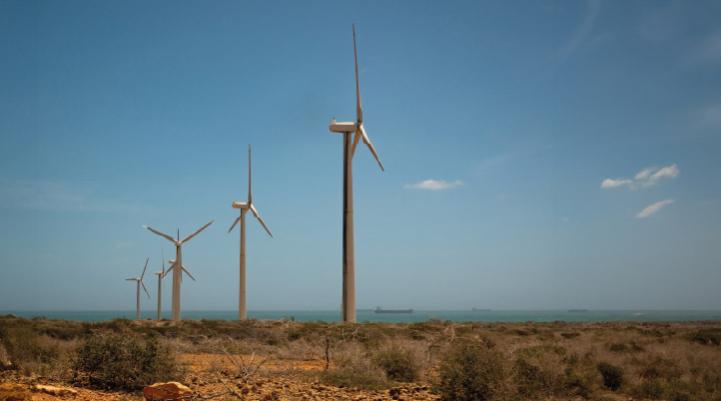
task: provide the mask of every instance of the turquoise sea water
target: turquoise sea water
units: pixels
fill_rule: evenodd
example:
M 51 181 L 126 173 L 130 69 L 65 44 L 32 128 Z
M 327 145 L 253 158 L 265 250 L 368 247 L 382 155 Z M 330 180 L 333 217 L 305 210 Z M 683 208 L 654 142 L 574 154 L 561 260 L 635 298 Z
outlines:
M 357 322 L 419 322 L 434 319 L 455 321 L 498 322 L 551 322 L 556 321 L 579 322 L 628 321 L 695 321 L 708 320 L 721 321 L 721 310 L 709 311 L 631 310 L 591 310 L 587 311 L 543 310 L 439 311 L 418 310 L 410 314 L 378 314 L 370 310 L 359 310 L 357 314 Z M 134 319 L 135 311 L 0 311 L 0 315 L 11 314 L 27 318 L 40 317 L 55 319 L 86 321 L 100 321 L 121 318 Z M 340 320 L 340 311 L 249 311 L 249 318 L 274 320 L 285 319 L 294 319 L 298 321 L 319 321 L 334 322 Z M 233 320 L 237 318 L 237 311 L 185 311 L 182 315 L 183 319 Z M 143 319 L 155 319 L 155 312 L 145 311 L 142 314 Z M 162 315 L 167 319 L 171 315 L 167 312 Z

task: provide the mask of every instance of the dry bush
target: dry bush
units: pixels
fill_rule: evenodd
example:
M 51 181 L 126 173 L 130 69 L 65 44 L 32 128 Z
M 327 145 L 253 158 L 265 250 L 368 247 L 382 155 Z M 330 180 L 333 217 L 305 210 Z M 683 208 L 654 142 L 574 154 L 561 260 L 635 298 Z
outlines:
M 597 366 L 598 370 L 602 377 L 604 386 L 609 389 L 615 391 L 619 390 L 624 383 L 624 371 L 621 367 L 611 364 L 607 362 L 600 362 Z
M 116 389 L 133 390 L 155 382 L 171 380 L 181 373 L 174 355 L 168 347 L 154 338 L 145 339 L 139 336 L 126 333 L 118 334 L 114 333 L 93 335 L 79 348 L 77 358 L 74 363 L 75 381 L 81 384 L 108 389 Z
M 368 389 L 377 389 L 387 387 L 388 384 L 383 371 L 374 365 L 360 346 L 356 344 L 347 344 L 344 349 L 334 354 L 331 368 L 321 374 L 321 381 L 327 384 L 339 387 L 361 388 Z
M 506 394 L 504 379 L 505 371 L 503 359 L 501 354 L 484 346 L 464 342 L 456 344 L 452 347 L 441 362 L 439 383 L 436 388 L 443 401 L 490 401 L 502 399 Z
M 390 343 L 377 351 L 373 356 L 373 363 L 384 371 L 388 379 L 401 382 L 411 382 L 416 381 L 419 377 L 422 369 L 421 360 L 416 351 L 410 347 L 402 345 L 398 343 Z

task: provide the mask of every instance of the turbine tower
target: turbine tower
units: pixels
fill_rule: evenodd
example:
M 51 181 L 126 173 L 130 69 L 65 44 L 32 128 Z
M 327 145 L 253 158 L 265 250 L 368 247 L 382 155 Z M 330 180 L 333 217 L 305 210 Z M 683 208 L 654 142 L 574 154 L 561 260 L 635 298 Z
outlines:
M 161 321 L 162 301 L 162 278 L 165 276 L 164 255 L 161 248 L 161 271 L 153 273 L 158 277 L 157 300 L 157 313 L 156 320 Z
M 239 209 L 240 213 L 239 217 L 235 219 L 228 231 L 229 234 L 240 221 L 240 241 L 239 284 L 239 300 L 238 307 L 239 313 L 238 317 L 240 321 L 247 319 L 246 290 L 246 260 L 245 221 L 245 215 L 249 209 L 271 238 L 272 234 L 260 216 L 252 201 L 251 174 L 251 148 L 249 144 L 248 151 L 248 195 L 247 202 L 242 202 L 234 201 L 231 206 L 234 208 Z
M 154 229 L 149 226 L 143 226 L 143 227 L 156 234 L 168 240 L 174 244 L 176 248 L 176 256 L 175 261 L 172 265 L 166 272 L 173 270 L 172 307 L 172 321 L 180 321 L 180 291 L 182 279 L 182 273 L 184 272 L 192 277 L 182 264 L 182 245 L 187 242 L 213 223 L 212 220 L 185 238 L 181 240 L 180 239 L 179 229 L 178 231 L 176 239 L 171 236 Z
M 357 122 L 338 122 L 333 119 L 329 128 L 331 132 L 343 134 L 343 282 L 342 305 L 342 317 L 344 322 L 356 322 L 355 289 L 354 239 L 353 216 L 352 167 L 352 160 L 358 143 L 361 139 L 369 149 L 383 172 L 384 168 L 380 160 L 376 150 L 366 132 L 363 123 L 363 115 L 361 101 L 356 40 L 355 25 L 353 25 L 353 39 L 355 70 L 356 102 Z
M 141 320 L 140 301 L 140 290 L 141 286 L 150 299 L 150 295 L 147 290 L 143 282 L 144 275 L 147 269 L 148 261 L 149 263 L 149 258 L 146 258 L 145 266 L 140 277 L 127 278 L 126 281 L 136 281 L 136 320 Z

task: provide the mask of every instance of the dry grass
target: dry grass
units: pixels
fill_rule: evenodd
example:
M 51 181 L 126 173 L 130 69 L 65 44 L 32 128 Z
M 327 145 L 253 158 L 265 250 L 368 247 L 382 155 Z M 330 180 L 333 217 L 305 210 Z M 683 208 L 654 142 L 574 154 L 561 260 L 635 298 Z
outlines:
M 113 333 L 155 337 L 165 347 L 182 355 L 205 354 L 222 362 L 208 363 L 208 373 L 233 372 L 224 353 L 247 358 L 254 354 L 258 360 L 267 359 L 274 372 L 283 372 L 283 364 L 296 368 L 305 364 L 314 366 L 310 378 L 339 386 L 376 388 L 392 385 L 392 380 L 408 380 L 428 384 L 437 383 L 442 359 L 458 344 L 469 344 L 489 350 L 500 357 L 504 378 L 503 390 L 505 399 L 599 399 L 606 397 L 630 396 L 647 399 L 721 401 L 721 323 L 526 323 L 518 324 L 454 323 L 439 321 L 405 324 L 334 324 L 314 322 L 304 323 L 285 321 L 185 321 L 180 323 L 118 320 L 94 323 L 0 317 L 0 359 L 6 359 L 23 374 L 36 374 L 66 380 L 79 346 L 94 334 Z M 623 384 L 614 392 L 606 387 L 598 365 L 603 362 L 623 369 Z M 389 353 L 385 361 L 379 355 Z

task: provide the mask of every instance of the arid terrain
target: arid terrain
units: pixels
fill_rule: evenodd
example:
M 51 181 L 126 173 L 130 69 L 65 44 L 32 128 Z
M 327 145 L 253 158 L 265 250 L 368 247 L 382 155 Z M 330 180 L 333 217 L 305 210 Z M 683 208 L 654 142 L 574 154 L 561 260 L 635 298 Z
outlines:
M 0 400 L 143 400 L 143 387 L 156 382 L 176 381 L 191 387 L 192 399 L 243 400 L 559 400 L 618 400 L 721 401 L 721 322 L 679 323 L 527 323 L 517 324 L 456 323 L 437 321 L 408 324 L 354 324 L 304 323 L 289 321 L 185 321 L 180 323 L 118 320 L 99 323 L 89 323 L 0 316 Z M 73 390 L 55 396 L 37 387 L 40 383 Z

